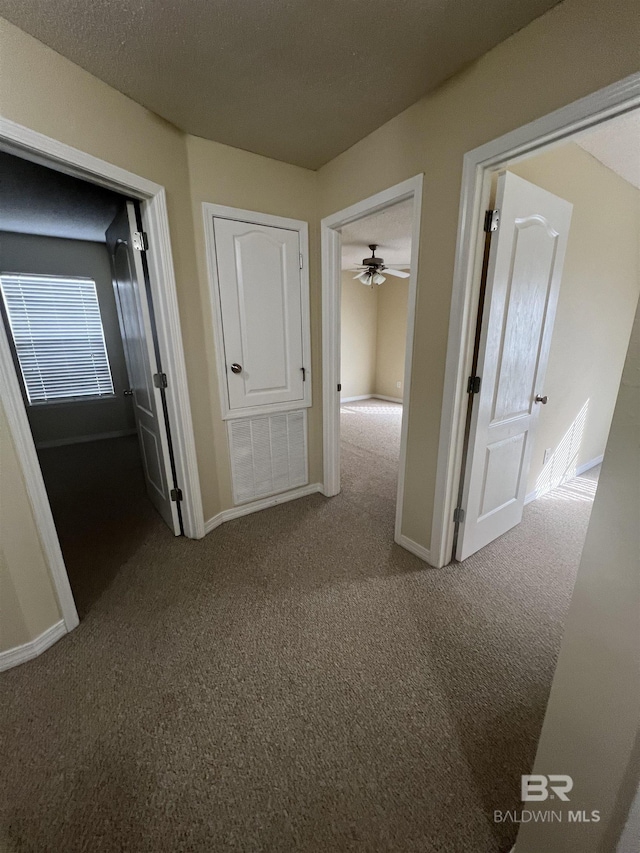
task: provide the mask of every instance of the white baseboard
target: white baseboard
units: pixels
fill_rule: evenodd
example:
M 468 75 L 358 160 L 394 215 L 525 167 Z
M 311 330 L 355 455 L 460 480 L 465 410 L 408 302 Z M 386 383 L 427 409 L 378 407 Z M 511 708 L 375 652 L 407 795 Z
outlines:
M 36 443 L 36 449 L 44 449 L 69 445 L 123 437 L 137 434 L 135 429 L 107 432 L 66 438 L 49 440 Z
M 205 522 L 205 534 L 209 533 L 227 521 L 269 508 L 276 505 L 298 499 L 322 491 L 323 486 L 319 482 L 258 500 L 222 511 Z
M 577 477 L 585 473 L 603 462 L 604 455 L 601 455 L 581 465 L 577 468 L 574 476 Z M 524 503 L 526 505 L 553 490 L 552 488 L 539 491 L 535 490 L 526 495 Z
M 42 633 L 32 641 L 5 651 L 0 653 L 0 672 L 14 667 L 38 656 L 68 632 L 64 620 L 60 620 Z
M 430 551 L 423 546 L 419 544 L 402 534 L 400 534 L 395 537 L 395 542 L 421 559 L 431 565 L 431 560 Z
M 404 402 L 402 398 L 393 397 L 384 395 L 376 394 L 370 395 L 375 399 L 379 399 L 385 401 L 401 404 Z
M 601 455 L 580 466 L 576 470 L 576 476 L 579 476 L 584 473 L 602 463 L 605 455 Z
M 390 402 L 399 403 L 403 403 L 403 399 L 394 397 L 371 393 L 371 394 L 347 397 L 340 397 L 340 404 L 370 399 L 378 399 Z

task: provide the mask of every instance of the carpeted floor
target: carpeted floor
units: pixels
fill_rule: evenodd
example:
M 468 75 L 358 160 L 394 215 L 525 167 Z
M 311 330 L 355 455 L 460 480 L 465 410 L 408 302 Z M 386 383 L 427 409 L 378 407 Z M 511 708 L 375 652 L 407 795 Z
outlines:
M 400 414 L 397 405 L 368 401 L 343 407 L 343 493 L 331 501 L 316 495 L 228 523 L 200 542 L 177 539 L 156 518 L 116 554 L 106 580 L 87 584 L 86 615 L 78 629 L 37 659 L 0 676 L 0 850 L 4 853 L 92 853 L 231 852 L 497 853 L 509 850 L 515 835 L 511 827 L 492 823 L 493 810 L 519 807 L 519 776 L 531 767 L 595 486 L 595 476 L 585 476 L 526 507 L 523 524 L 461 565 L 435 571 L 392 542 Z

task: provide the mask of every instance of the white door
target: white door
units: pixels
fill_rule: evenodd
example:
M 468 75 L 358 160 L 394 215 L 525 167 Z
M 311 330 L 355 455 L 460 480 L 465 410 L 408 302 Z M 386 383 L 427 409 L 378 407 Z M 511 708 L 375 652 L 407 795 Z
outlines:
M 481 379 L 480 389 L 473 402 L 462 505 L 464 517 L 458 537 L 456 559 L 463 560 L 520 522 L 523 511 L 533 434 L 545 395 L 544 381 L 572 212 L 570 203 L 510 173 L 499 177 L 496 205 L 501 211 L 499 230 L 492 236 L 490 250 L 478 359 L 477 374 Z
M 132 247 L 132 235 L 136 228 L 135 210 L 132 202 L 127 202 L 126 208 L 116 216 L 106 233 L 107 244 L 109 248 L 119 318 L 148 496 L 167 524 L 177 536 L 181 533 L 177 502 L 171 500 L 173 484 L 168 436 L 164 414 L 163 390 L 154 381 L 154 376 L 159 376 L 149 305 L 145 285 L 145 275 L 140 251 Z
M 308 368 L 303 359 L 303 326 L 299 231 L 214 217 L 215 250 L 223 336 L 229 411 L 235 411 L 260 406 L 304 401 L 304 384 Z

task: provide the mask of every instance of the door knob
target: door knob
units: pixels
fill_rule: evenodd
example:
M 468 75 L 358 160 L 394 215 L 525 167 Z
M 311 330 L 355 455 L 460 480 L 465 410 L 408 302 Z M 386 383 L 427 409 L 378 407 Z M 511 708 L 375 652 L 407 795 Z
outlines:
M 235 374 L 240 374 L 242 371 L 242 367 L 240 364 L 234 363 L 231 366 L 231 371 Z
M 126 389 L 123 391 L 123 395 L 126 397 L 128 397 L 133 396 L 133 392 L 134 393 L 132 389 Z
M 542 405 L 546 405 L 548 401 L 548 399 L 547 395 L 542 396 L 538 395 L 536 395 L 535 400 L 535 402 L 538 402 L 542 404 Z

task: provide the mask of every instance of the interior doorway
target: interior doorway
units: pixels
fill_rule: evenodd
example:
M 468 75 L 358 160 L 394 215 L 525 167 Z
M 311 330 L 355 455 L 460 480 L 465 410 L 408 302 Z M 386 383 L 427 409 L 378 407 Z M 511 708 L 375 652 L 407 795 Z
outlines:
M 351 223 L 342 229 L 340 324 L 340 396 L 341 488 L 359 493 L 361 501 L 372 500 L 387 507 L 387 522 L 393 525 L 400 449 L 407 332 L 413 203 L 411 198 Z
M 422 187 L 422 176 L 418 176 L 324 219 L 322 223 L 323 257 L 323 350 L 324 494 L 337 495 L 341 488 L 341 439 L 349 454 L 348 485 L 363 492 L 384 492 L 387 502 L 394 503 L 394 541 L 417 553 L 420 548 L 401 534 L 409 398 Z M 366 477 L 367 467 L 357 462 L 366 459 L 373 476 L 376 454 L 379 458 L 375 476 Z
M 462 561 L 522 522 L 525 506 L 560 489 L 563 499 L 592 503 L 614 409 L 640 288 L 636 263 L 640 225 L 640 170 L 635 152 L 640 126 L 637 109 L 572 134 L 527 155 L 505 157 L 496 168 L 485 170 L 484 189 L 488 203 L 485 225 L 484 267 L 480 276 L 480 244 L 475 260 L 478 289 L 474 298 L 478 318 L 469 339 L 469 376 L 465 395 L 468 404 L 461 409 L 458 427 L 464 435 L 456 509 L 453 517 L 452 556 Z
M 175 536 L 183 531 L 177 488 L 175 457 L 172 447 L 154 313 L 145 253 L 134 248 L 134 241 L 144 239 L 137 202 L 127 196 L 5 152 L 0 152 L 3 198 L 0 220 L 0 325 L 13 375 L 8 384 L 17 387 L 62 553 L 74 608 L 82 617 L 91 609 L 143 536 L 161 534 L 165 524 Z

